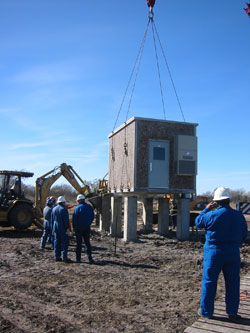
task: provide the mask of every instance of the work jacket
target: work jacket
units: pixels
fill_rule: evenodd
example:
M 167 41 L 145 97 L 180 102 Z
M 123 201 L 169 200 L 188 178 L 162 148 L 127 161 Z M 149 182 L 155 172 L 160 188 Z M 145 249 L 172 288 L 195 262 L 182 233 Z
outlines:
M 52 211 L 52 207 L 51 207 L 47 205 L 46 205 L 44 209 L 43 210 L 44 223 L 44 227 L 49 228 L 50 228 L 51 224 L 51 217 Z
M 80 204 L 75 208 L 72 218 L 72 220 L 73 228 L 76 230 L 81 228 L 81 226 L 90 226 L 93 221 L 94 217 L 94 212 L 92 206 L 85 202 Z
M 242 213 L 233 209 L 229 206 L 221 206 L 217 209 L 213 211 L 209 211 L 206 207 L 195 220 L 195 224 L 197 228 L 205 228 L 206 232 L 206 240 L 205 245 L 210 245 L 221 246 L 228 245 L 237 247 L 241 247 L 244 240 L 247 238 L 248 230 L 246 221 Z
M 65 207 L 64 205 L 59 203 L 58 205 L 53 208 L 51 216 L 52 223 L 54 232 L 66 232 L 69 228 L 69 216 L 68 211 Z

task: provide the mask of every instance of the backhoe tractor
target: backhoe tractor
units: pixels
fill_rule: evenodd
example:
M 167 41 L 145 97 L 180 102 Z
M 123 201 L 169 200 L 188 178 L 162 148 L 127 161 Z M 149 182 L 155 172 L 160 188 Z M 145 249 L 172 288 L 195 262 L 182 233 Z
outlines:
M 35 193 L 35 203 L 34 207 L 35 213 L 35 221 L 37 226 L 42 226 L 42 219 L 43 215 L 42 213 L 46 203 L 46 199 L 50 194 L 50 190 L 52 185 L 62 176 L 66 179 L 79 194 L 84 194 L 86 198 L 92 196 L 91 190 L 88 185 L 84 183 L 80 176 L 75 171 L 72 166 L 65 164 L 67 163 L 62 163 L 60 166 L 56 167 L 38 178 L 37 178 L 36 182 Z
M 34 217 L 33 202 L 26 198 L 22 189 L 22 178 L 32 177 L 34 174 L 29 172 L 13 171 L 8 171 L 4 170 L 0 172 L 0 224 L 3 226 L 14 226 L 16 229 L 21 230 L 27 229 L 33 223 Z
M 33 202 L 25 197 L 22 188 L 22 177 L 32 177 L 34 174 L 30 172 L 12 171 L 0 171 L 0 225 L 5 226 L 13 226 L 17 229 L 22 230 L 26 229 L 34 223 L 38 228 L 43 229 L 43 209 L 46 204 L 46 200 L 50 193 L 51 186 L 62 176 L 68 181 L 77 192 L 79 194 L 84 194 L 85 198 L 97 209 L 101 204 L 101 198 L 100 193 L 92 193 L 89 186 L 85 183 L 72 167 L 63 162 L 60 166 L 56 167 L 43 175 L 36 179 L 35 194 L 35 200 Z M 103 180 L 101 192 L 106 190 L 107 182 Z M 93 201 L 89 200 L 93 197 Z

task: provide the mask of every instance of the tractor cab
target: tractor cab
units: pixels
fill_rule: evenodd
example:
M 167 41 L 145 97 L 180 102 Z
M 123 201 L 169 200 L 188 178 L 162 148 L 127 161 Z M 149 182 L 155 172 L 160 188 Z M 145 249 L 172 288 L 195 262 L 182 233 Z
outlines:
M 22 177 L 32 177 L 34 174 L 30 172 L 14 171 L 10 171 L 2 170 L 0 173 L 0 221 L 5 225 L 9 226 L 13 226 L 17 229 L 25 229 L 31 225 L 34 217 L 33 210 L 33 205 L 31 201 L 25 198 L 24 193 L 22 189 Z
M 20 199 L 25 199 L 24 194 L 22 190 L 22 180 L 21 182 L 22 177 L 31 177 L 35 174 L 29 172 L 7 171 L 0 171 L 0 207 L 3 208 L 8 208 L 11 203 L 15 200 Z

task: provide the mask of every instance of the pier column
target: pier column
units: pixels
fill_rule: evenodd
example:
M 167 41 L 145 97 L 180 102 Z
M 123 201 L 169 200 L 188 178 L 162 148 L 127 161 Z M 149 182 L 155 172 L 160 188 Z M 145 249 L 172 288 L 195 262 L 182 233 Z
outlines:
M 143 204 L 143 213 L 142 217 L 144 226 L 144 231 L 152 231 L 153 227 L 153 198 L 145 198 L 142 200 Z
M 182 198 L 183 199 L 178 199 L 177 206 L 177 227 L 176 236 L 178 240 L 189 240 L 189 236 L 190 216 L 190 199 Z
M 110 233 L 112 236 L 121 237 L 122 235 L 121 221 L 122 217 L 122 197 L 117 197 L 113 196 L 112 198 L 111 196 L 111 216 Z
M 136 240 L 137 228 L 137 197 L 126 197 L 128 196 L 124 197 L 124 238 L 123 236 L 124 241 L 134 241 Z
M 110 231 L 111 212 L 111 195 L 104 195 L 102 198 L 102 202 L 100 216 L 100 223 L 99 230 L 102 231 Z
M 169 234 L 169 199 L 167 198 L 159 198 L 158 201 L 158 234 L 165 236 Z

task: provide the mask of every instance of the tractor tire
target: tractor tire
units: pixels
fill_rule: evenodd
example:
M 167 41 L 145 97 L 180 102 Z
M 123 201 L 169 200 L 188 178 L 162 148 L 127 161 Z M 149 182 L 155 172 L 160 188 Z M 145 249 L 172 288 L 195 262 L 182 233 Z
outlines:
M 9 223 L 14 226 L 17 230 L 24 230 L 31 226 L 33 222 L 34 218 L 34 215 L 32 207 L 28 204 L 24 203 L 20 203 L 15 206 L 12 209 L 9 214 Z

